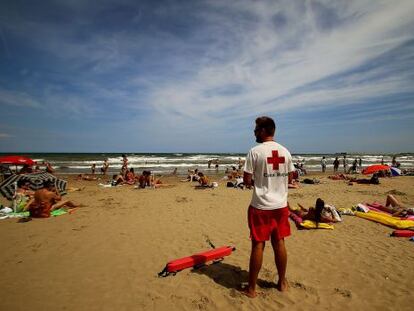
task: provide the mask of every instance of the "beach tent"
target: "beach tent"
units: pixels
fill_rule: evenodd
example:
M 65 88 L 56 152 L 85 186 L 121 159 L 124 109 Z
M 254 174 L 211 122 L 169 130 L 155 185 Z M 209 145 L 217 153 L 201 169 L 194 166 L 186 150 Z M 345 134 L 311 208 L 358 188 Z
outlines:
M 43 183 L 46 179 L 54 182 L 56 188 L 61 195 L 66 194 L 66 189 L 67 181 L 59 179 L 55 176 L 46 172 L 42 172 L 40 173 L 33 173 L 14 175 L 11 176 L 5 180 L 0 184 L 0 194 L 7 198 L 8 200 L 12 200 L 16 189 L 16 185 L 19 180 L 23 179 L 28 181 L 30 185 L 28 186 L 33 190 L 37 190 L 43 188 Z

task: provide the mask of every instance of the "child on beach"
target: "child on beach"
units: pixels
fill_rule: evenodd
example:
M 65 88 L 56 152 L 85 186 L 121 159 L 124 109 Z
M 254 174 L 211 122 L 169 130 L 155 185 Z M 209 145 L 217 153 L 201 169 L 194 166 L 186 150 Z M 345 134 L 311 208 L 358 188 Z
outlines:
M 14 196 L 13 201 L 14 210 L 18 212 L 26 211 L 32 203 L 33 201 L 34 193 L 33 191 L 29 189 L 29 183 L 27 180 L 21 179 L 17 182 L 17 190 Z

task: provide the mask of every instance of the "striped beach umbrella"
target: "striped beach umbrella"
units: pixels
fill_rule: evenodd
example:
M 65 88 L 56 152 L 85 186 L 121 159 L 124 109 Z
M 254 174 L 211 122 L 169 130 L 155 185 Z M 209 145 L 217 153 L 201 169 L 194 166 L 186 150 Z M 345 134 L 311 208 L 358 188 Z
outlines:
M 12 200 L 15 192 L 16 183 L 21 179 L 26 180 L 29 184 L 30 189 L 35 190 L 33 191 L 43 188 L 43 182 L 47 180 L 54 182 L 56 188 L 59 192 L 62 195 L 66 194 L 66 187 L 67 183 L 65 180 L 59 179 L 55 176 L 49 173 L 45 172 L 39 172 L 41 173 L 36 173 L 13 175 L 5 180 L 0 184 L 0 194 L 7 198 L 8 200 Z

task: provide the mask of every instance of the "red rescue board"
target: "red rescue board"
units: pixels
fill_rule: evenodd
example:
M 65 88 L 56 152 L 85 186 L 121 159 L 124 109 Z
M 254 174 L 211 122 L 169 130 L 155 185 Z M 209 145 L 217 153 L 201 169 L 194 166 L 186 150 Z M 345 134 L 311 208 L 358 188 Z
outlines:
M 222 246 L 224 247 L 217 248 L 210 250 L 202 252 L 186 257 L 181 258 L 168 262 L 166 266 L 163 271 L 159 273 L 159 276 L 166 276 L 171 273 L 175 273 L 180 271 L 184 269 L 198 266 L 202 265 L 208 262 L 223 258 L 223 257 L 228 256 L 236 249 L 230 246 Z
M 410 230 L 396 230 L 392 232 L 391 236 L 400 237 L 410 237 L 414 236 L 414 231 Z

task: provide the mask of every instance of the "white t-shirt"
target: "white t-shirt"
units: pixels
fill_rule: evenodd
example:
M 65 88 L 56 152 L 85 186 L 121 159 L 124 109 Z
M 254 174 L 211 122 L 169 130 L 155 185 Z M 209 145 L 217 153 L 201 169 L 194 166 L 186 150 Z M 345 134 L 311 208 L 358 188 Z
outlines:
M 288 174 L 294 170 L 291 154 L 285 147 L 273 141 L 267 141 L 252 148 L 247 155 L 245 164 L 244 171 L 253 175 L 254 183 L 254 190 L 251 202 L 251 206 L 263 210 L 272 210 L 285 207 L 287 206 L 288 190 Z

